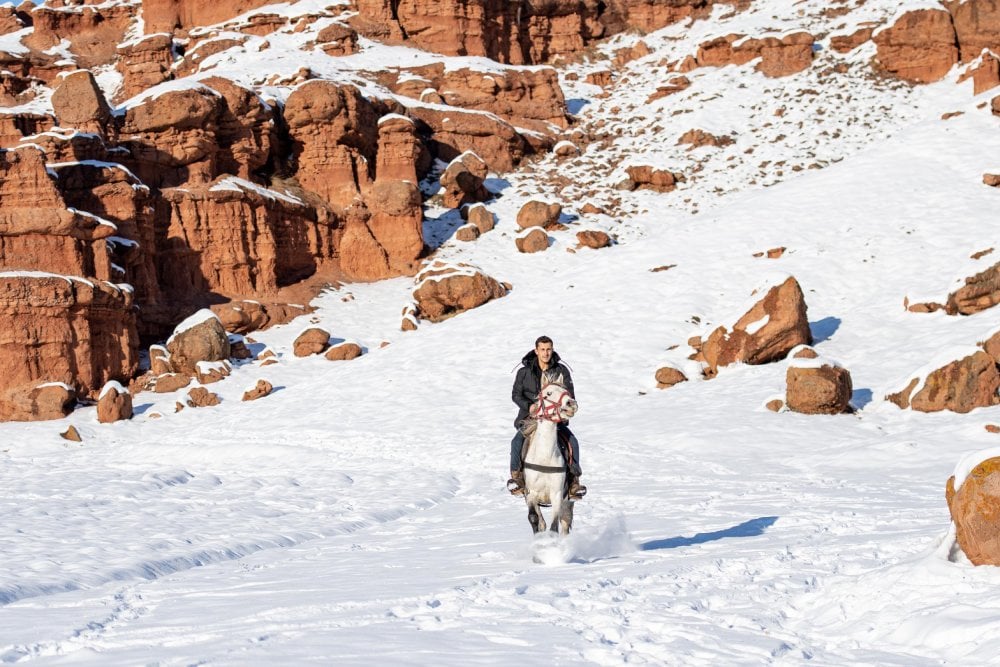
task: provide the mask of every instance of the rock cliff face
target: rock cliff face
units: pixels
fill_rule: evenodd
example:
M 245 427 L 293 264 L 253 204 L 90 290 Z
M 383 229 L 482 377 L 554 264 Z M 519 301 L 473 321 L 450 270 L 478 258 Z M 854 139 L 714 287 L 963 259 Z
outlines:
M 146 34 L 165 32 L 185 32 L 193 27 L 210 25 L 228 20 L 250 10 L 272 4 L 272 0 L 218 0 L 211 2 L 200 0 L 143 0 L 143 10 Z

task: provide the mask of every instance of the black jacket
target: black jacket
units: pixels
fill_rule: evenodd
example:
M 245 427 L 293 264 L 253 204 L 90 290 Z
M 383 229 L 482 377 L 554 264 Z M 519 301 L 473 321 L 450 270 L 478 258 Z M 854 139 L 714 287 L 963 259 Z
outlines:
M 518 406 L 519 410 L 515 423 L 515 427 L 519 427 L 521 422 L 528 416 L 530 406 L 537 401 L 541 388 L 541 379 L 542 371 L 539 365 L 536 352 L 532 350 L 523 357 L 521 366 L 517 372 L 512 391 L 512 400 Z M 561 374 L 567 390 L 575 400 L 575 393 L 572 379 L 569 369 L 561 363 L 558 353 L 554 351 L 547 372 L 557 375 Z

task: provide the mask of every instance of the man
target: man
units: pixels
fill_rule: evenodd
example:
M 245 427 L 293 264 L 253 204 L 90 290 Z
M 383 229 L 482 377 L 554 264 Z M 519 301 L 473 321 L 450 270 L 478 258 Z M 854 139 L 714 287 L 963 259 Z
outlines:
M 517 432 L 511 443 L 510 458 L 510 478 L 506 486 L 512 495 L 524 495 L 524 486 L 523 463 L 521 459 L 524 436 L 521 430 L 522 421 L 528 417 L 530 408 L 537 400 L 542 388 L 542 372 L 549 372 L 555 375 L 561 375 L 571 397 L 575 399 L 574 387 L 569 369 L 561 363 L 559 355 L 554 351 L 552 338 L 541 336 L 535 342 L 535 348 L 523 357 L 521 366 L 518 370 L 512 390 L 512 399 L 519 409 L 515 424 Z M 568 443 L 572 451 L 572 464 L 568 465 L 569 495 L 574 500 L 582 498 L 588 490 L 578 482 L 582 473 L 579 464 L 579 443 L 568 427 L 567 422 L 559 422 L 558 427 L 559 443 Z

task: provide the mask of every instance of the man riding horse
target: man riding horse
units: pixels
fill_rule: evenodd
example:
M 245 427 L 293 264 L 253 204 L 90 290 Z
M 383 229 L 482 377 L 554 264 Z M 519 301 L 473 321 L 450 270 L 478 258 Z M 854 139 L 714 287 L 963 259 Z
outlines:
M 537 400 L 542 388 L 543 373 L 561 375 L 567 391 L 575 399 L 574 388 L 569 369 L 561 363 L 558 353 L 554 351 L 552 338 L 541 336 L 535 342 L 535 348 L 524 356 L 513 385 L 512 400 L 520 408 L 514 424 L 518 431 L 511 442 L 510 457 L 510 478 L 506 485 L 512 495 L 523 495 L 525 491 L 522 454 L 525 437 L 522 431 L 523 422 L 529 415 L 531 407 Z M 558 437 L 566 463 L 569 486 L 568 495 L 575 500 L 583 498 L 587 491 L 586 487 L 580 484 L 579 443 L 565 422 L 559 422 L 558 427 Z

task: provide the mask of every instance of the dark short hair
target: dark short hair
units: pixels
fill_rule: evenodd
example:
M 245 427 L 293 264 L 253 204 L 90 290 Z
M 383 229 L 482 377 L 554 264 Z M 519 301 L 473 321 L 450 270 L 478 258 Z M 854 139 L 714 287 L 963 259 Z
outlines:
M 536 349 L 540 344 L 544 343 L 553 344 L 552 339 L 547 336 L 543 335 L 536 339 L 535 344 Z

